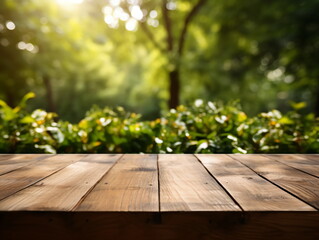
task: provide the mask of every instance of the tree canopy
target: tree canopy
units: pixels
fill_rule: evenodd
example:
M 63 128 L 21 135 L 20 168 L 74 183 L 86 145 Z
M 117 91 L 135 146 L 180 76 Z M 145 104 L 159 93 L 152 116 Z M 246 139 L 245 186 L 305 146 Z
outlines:
M 153 119 L 159 116 L 161 111 L 200 99 L 220 101 L 240 100 L 244 110 L 251 115 L 276 108 L 286 112 L 291 105 L 303 102 L 307 106 L 303 111 L 319 113 L 319 70 L 317 66 L 319 53 L 319 0 L 276 0 L 264 1 L 258 0 L 224 1 L 186 0 L 55 0 L 1 0 L 0 8 L 0 99 L 4 99 L 11 107 L 15 106 L 24 94 L 32 89 L 38 97 L 30 108 L 43 108 L 49 111 L 58 112 L 60 117 L 74 122 L 80 120 L 84 113 L 94 104 L 101 106 L 123 106 L 129 110 L 141 113 L 148 119 Z

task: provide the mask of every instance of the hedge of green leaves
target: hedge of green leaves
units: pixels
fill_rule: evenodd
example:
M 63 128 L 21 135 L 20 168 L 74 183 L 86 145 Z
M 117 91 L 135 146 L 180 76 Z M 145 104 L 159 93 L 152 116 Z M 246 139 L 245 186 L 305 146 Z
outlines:
M 277 110 L 273 110 L 267 113 L 261 113 L 254 117 L 250 118 L 241 110 L 237 102 L 225 105 L 197 100 L 191 107 L 181 106 L 172 110 L 161 118 L 153 121 L 141 121 L 138 114 L 125 112 L 120 106 L 116 109 L 93 107 L 78 124 L 72 124 L 63 120 L 55 121 L 57 114 L 38 109 L 30 113 L 26 109 L 27 100 L 34 97 L 34 93 L 28 93 L 17 107 L 11 108 L 5 102 L 0 100 L 0 153 L 7 153 L 152 153 L 319 153 L 319 119 L 312 114 L 304 116 L 298 113 L 298 108 L 303 108 L 303 103 L 293 105 L 295 109 L 287 114 L 283 114 Z

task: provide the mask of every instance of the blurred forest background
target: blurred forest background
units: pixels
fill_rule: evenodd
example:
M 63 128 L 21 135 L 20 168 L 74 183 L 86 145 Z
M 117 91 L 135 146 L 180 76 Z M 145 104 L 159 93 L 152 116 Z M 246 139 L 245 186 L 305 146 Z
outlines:
M 289 110 L 291 103 L 304 102 L 307 107 L 303 109 L 304 113 L 314 112 L 319 115 L 319 0 L 228 0 L 220 1 L 198 0 L 63 0 L 0 0 L 0 98 L 6 101 L 9 106 L 15 106 L 27 92 L 32 91 L 38 96 L 29 105 L 30 109 L 40 108 L 57 113 L 61 119 L 77 123 L 94 103 L 99 106 L 122 106 L 130 111 L 141 113 L 144 119 L 154 119 L 160 116 L 162 112 L 181 104 L 188 104 L 197 99 L 225 102 L 239 98 L 244 111 L 250 115 L 275 108 L 285 112 Z

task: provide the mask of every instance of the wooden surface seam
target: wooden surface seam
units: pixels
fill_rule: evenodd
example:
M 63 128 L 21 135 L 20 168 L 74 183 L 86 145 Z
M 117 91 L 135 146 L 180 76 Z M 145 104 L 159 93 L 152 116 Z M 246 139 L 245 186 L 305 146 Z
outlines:
M 112 212 L 213 212 L 217 211 L 230 212 L 287 211 L 318 212 L 319 206 L 319 155 L 263 154 L 249 154 L 245 155 L 229 154 L 94 154 L 69 154 L 47 155 L 30 154 L 14 155 L 6 154 L 0 156 L 0 169 L 3 173 L 0 177 L 0 211 L 66 211 L 81 212 L 85 211 Z

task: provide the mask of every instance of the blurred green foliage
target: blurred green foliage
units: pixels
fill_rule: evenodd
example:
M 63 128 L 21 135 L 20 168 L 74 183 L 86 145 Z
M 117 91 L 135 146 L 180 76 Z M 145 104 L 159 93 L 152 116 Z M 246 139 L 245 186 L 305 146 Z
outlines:
M 165 50 L 167 38 L 163 13 L 163 0 L 83 0 L 81 4 L 72 4 L 67 0 L 0 0 L 0 98 L 5 99 L 9 106 L 14 107 L 27 91 L 34 91 L 39 97 L 29 105 L 29 109 L 39 108 L 58 113 L 61 118 L 73 122 L 78 122 L 92 105 L 116 107 L 121 105 L 130 111 L 141 113 L 144 120 L 151 120 L 161 116 L 161 112 L 167 111 L 168 89 L 168 72 L 179 66 L 181 78 L 181 91 L 180 102 L 185 105 L 189 105 L 196 99 L 228 102 L 239 98 L 246 114 L 252 116 L 262 111 L 277 109 L 285 113 L 289 111 L 290 101 L 307 102 L 307 106 L 301 110 L 302 115 L 315 111 L 319 116 L 319 0 L 245 0 L 205 1 L 205 5 L 196 14 L 189 25 L 182 57 L 176 56 L 177 44 L 185 19 L 199 0 L 169 0 L 169 14 L 174 42 L 170 53 L 160 50 L 150 41 L 149 36 Z M 131 4 L 143 10 L 143 18 L 139 23 L 133 16 Z M 136 26 L 133 31 L 126 30 L 128 19 L 135 21 Z M 116 20 L 119 16 L 126 20 Z M 147 34 L 142 26 L 148 29 Z
M 72 124 L 66 121 L 56 120 L 57 114 L 38 109 L 30 113 L 26 109 L 26 101 L 34 97 L 34 93 L 28 93 L 21 101 L 19 105 L 13 108 L 8 106 L 4 101 L 0 100 L 0 153 L 7 153 L 153 153 L 319 153 L 319 119 L 312 114 L 302 116 L 297 112 L 304 107 L 305 103 L 293 103 L 294 110 L 284 114 L 276 110 L 259 114 L 254 117 L 249 117 L 242 111 L 238 102 L 232 102 L 225 105 L 220 103 L 206 102 L 202 100 L 196 100 L 194 104 L 189 107 L 183 106 L 171 110 L 160 118 L 153 121 L 142 121 L 140 115 L 127 112 L 121 107 L 113 109 L 94 106 L 78 124 Z

